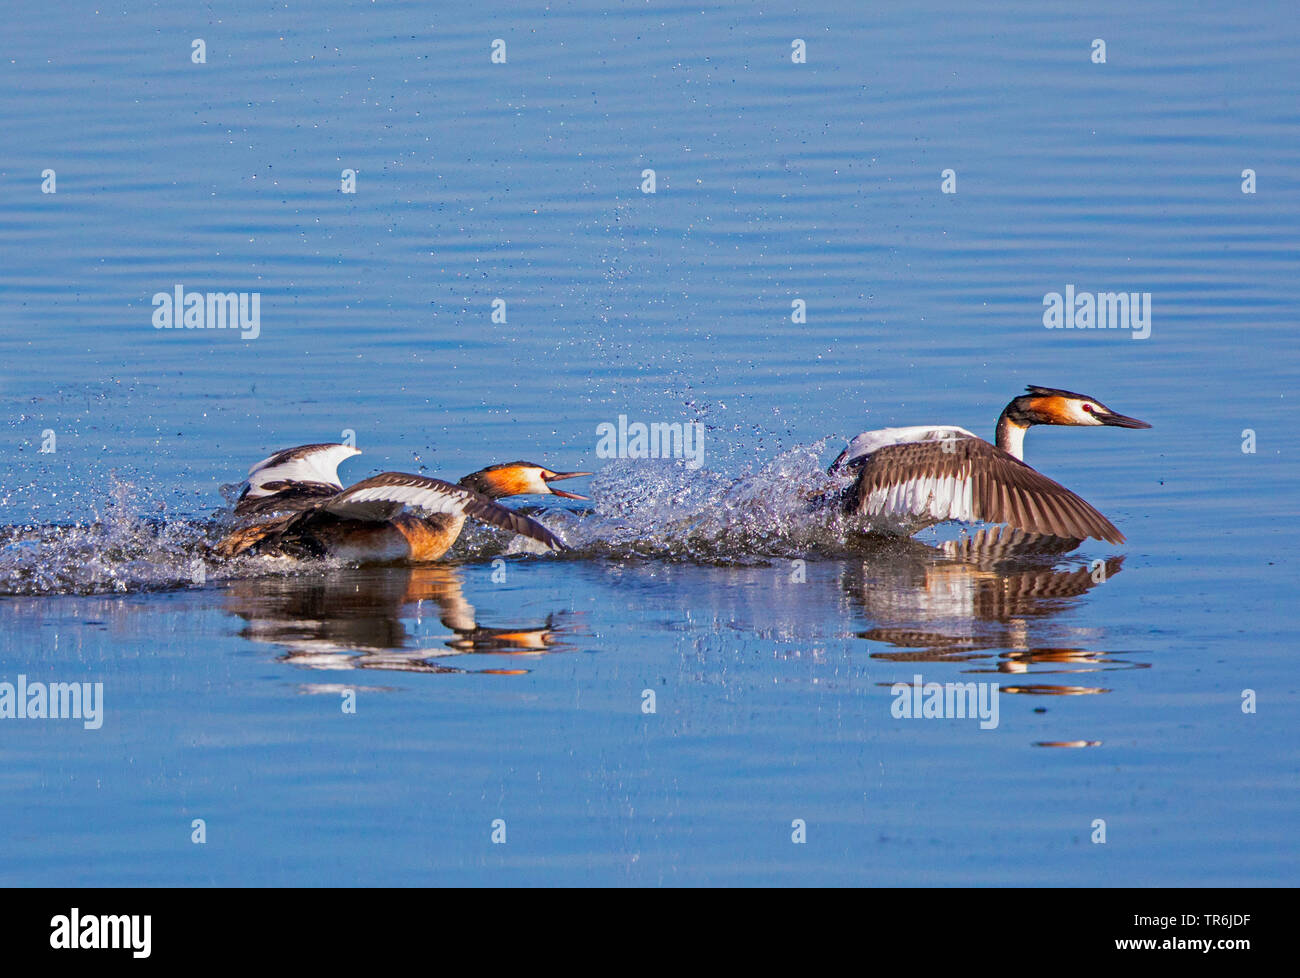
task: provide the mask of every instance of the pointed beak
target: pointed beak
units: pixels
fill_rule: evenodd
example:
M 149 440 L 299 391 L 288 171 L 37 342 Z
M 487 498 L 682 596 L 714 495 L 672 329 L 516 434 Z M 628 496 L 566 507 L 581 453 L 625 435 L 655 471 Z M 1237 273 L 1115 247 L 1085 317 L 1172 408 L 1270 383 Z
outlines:
M 564 498 L 579 500 L 589 500 L 589 497 L 568 491 L 553 488 L 550 484 L 555 481 L 580 477 L 589 476 L 593 474 L 589 472 L 571 472 L 567 473 L 558 473 L 542 476 L 552 494 Z
M 1153 427 L 1148 423 L 1132 417 L 1111 412 L 1096 415 L 1097 419 L 1105 425 L 1133 429 L 1148 429 Z

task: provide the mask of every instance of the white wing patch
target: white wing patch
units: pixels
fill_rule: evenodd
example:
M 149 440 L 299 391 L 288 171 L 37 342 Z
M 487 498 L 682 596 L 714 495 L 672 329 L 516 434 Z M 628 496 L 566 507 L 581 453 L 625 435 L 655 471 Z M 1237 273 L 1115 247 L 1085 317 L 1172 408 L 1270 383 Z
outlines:
M 909 515 L 939 522 L 949 520 L 974 521 L 973 480 L 967 470 L 955 476 L 921 476 L 890 486 L 873 489 L 866 501 L 864 509 L 869 516 L 892 516 Z
M 389 519 L 405 505 L 431 513 L 463 514 L 470 495 L 464 490 L 447 484 L 445 489 L 440 485 L 410 485 L 389 484 L 349 489 L 343 497 L 331 500 L 323 507 L 335 515 L 358 519 L 381 520 Z
M 279 490 L 263 488 L 269 483 L 282 482 L 298 482 L 321 483 L 343 489 L 337 474 L 337 467 L 343 460 L 361 453 L 356 447 L 340 444 L 322 444 L 287 450 L 279 452 L 256 464 L 249 470 L 248 477 L 249 487 L 247 495 L 253 497 L 270 495 Z

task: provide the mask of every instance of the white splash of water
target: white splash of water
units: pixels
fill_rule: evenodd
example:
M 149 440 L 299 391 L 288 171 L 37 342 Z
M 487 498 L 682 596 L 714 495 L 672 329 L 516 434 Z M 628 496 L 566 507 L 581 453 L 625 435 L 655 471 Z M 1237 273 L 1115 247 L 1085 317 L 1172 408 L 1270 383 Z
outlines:
M 770 558 L 831 556 L 854 552 L 850 531 L 829 499 L 844 486 L 824 473 L 824 441 L 786 451 L 770 461 L 736 476 L 669 460 L 621 460 L 610 463 L 591 482 L 589 509 L 525 508 L 555 530 L 570 544 L 569 558 L 644 558 L 729 564 L 757 563 Z M 306 573 L 338 561 L 296 560 L 279 556 L 242 556 L 233 560 L 217 559 L 212 548 L 232 524 L 233 492 L 225 491 L 226 506 L 208 519 L 167 517 L 165 506 L 125 481 L 112 479 L 103 498 L 93 502 L 94 518 L 79 523 L 0 527 L 0 595 L 121 592 L 201 586 L 209 581 L 289 573 Z M 453 560 L 481 560 L 534 552 L 528 540 L 471 522 L 449 556 Z

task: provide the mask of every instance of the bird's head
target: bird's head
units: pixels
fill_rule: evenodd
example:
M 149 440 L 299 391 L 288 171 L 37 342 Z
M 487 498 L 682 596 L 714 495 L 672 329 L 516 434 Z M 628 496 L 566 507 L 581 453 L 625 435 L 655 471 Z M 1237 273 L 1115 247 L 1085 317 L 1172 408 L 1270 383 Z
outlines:
M 1030 385 L 1027 389 L 1028 393 L 1015 398 L 1005 409 L 1004 414 L 1011 423 L 1022 428 L 1032 425 L 1111 426 L 1135 429 L 1151 428 L 1149 423 L 1114 412 L 1095 398 L 1063 390 Z
M 490 466 L 466 476 L 460 480 L 462 485 L 495 499 L 509 496 L 527 494 L 549 494 L 571 499 L 586 500 L 586 496 L 552 487 L 551 482 L 591 475 L 591 472 L 576 472 L 558 473 L 537 464 L 523 461 L 517 461 Z

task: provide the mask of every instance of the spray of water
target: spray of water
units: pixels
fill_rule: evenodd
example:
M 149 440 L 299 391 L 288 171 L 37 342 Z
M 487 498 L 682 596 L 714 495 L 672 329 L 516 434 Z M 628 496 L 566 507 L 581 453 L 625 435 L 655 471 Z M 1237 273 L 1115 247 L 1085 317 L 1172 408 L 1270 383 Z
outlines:
M 788 450 L 737 474 L 688 467 L 675 460 L 615 460 L 591 481 L 592 503 L 584 508 L 526 508 L 559 534 L 572 546 L 559 559 L 645 559 L 750 566 L 775 558 L 837 557 L 863 553 L 863 546 L 880 547 L 880 541 L 865 542 L 831 502 L 845 485 L 825 473 L 826 440 Z M 113 479 L 90 520 L 77 523 L 0 527 L 0 595 L 120 592 L 202 586 L 208 582 L 265 575 L 313 573 L 339 562 L 253 555 L 222 561 L 213 547 L 233 523 L 232 508 L 239 486 L 224 486 L 226 505 L 205 518 L 166 516 L 151 497 L 127 482 Z M 449 557 L 466 562 L 536 551 L 531 541 L 471 522 Z

